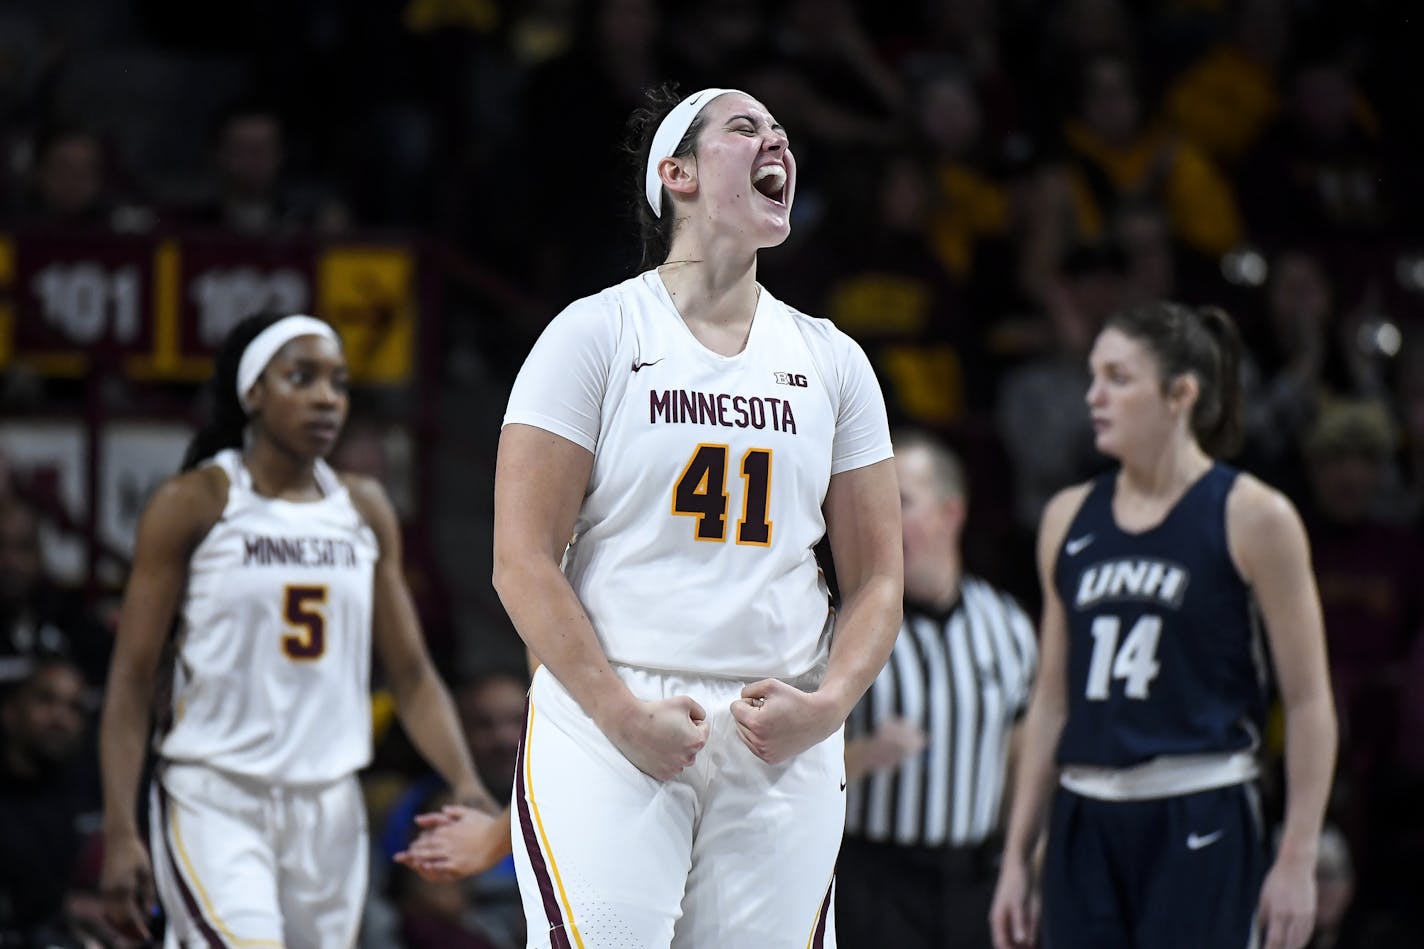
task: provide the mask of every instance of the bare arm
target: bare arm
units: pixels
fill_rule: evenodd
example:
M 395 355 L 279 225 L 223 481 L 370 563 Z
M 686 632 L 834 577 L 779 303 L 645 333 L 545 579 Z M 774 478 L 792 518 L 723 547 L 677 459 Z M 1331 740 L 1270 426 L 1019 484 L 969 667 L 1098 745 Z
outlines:
M 827 673 L 819 691 L 835 701 L 838 728 L 882 669 L 893 648 L 903 610 L 903 554 L 898 486 L 893 458 L 832 476 L 824 506 L 829 537 L 842 597 Z
M 748 684 L 730 708 L 744 743 L 760 758 L 775 765 L 826 739 L 842 726 L 858 700 L 878 674 L 891 653 L 902 615 L 903 565 L 898 488 L 893 459 L 833 475 L 823 506 L 842 596 L 842 607 L 837 617 L 826 674 L 816 692 L 806 693 L 775 678 Z
M 1058 773 L 1054 760 L 1057 743 L 1067 717 L 1067 618 L 1053 579 L 1059 547 L 1090 486 L 1084 484 L 1060 491 L 1047 505 L 1040 525 L 1037 556 L 1043 600 L 1040 636 L 1040 665 L 1027 715 L 1020 726 L 1010 810 L 1003 863 L 991 913 L 991 925 L 996 949 L 1030 944 L 1036 927 L 1029 867 L 1043 830 L 1045 813 Z
M 426 650 L 419 619 L 402 571 L 402 547 L 397 516 L 380 484 L 370 479 L 343 475 L 355 506 L 376 534 L 381 552 L 374 574 L 373 639 L 390 684 L 402 725 L 420 753 L 443 778 L 459 802 L 494 814 L 499 808 L 474 772 L 470 754 L 451 699 Z
M 567 439 L 528 425 L 510 424 L 502 431 L 499 444 L 495 489 L 494 587 L 527 647 L 532 665 L 544 664 L 596 722 L 614 717 L 633 698 L 609 665 L 586 613 L 560 567 L 592 469 L 593 454 Z
M 133 565 L 124 596 L 100 724 L 100 748 L 104 801 L 105 859 L 101 884 L 110 921 L 127 934 L 144 933 L 146 911 L 153 898 L 150 868 L 137 827 L 137 792 L 151 730 L 151 707 L 159 661 L 170 632 L 187 579 L 189 559 L 195 547 L 221 515 L 227 494 L 226 476 L 217 468 L 208 468 L 179 475 L 158 489 L 139 523 Z
M 512 423 L 502 431 L 497 462 L 495 492 L 494 587 L 533 659 L 545 666 L 605 734 L 636 767 L 660 781 L 673 777 L 690 764 L 706 738 L 705 711 L 687 696 L 647 702 L 636 699 L 611 668 L 586 613 L 559 566 L 572 533 L 592 469 L 593 454 L 572 441 L 532 426 Z
M 1263 888 L 1262 903 L 1268 947 L 1303 945 L 1310 935 L 1314 913 L 1314 871 L 1319 837 L 1335 762 L 1337 728 L 1329 681 L 1321 607 L 1311 567 L 1308 540 L 1297 513 L 1284 496 L 1243 474 L 1228 500 L 1228 532 L 1232 555 L 1253 591 L 1264 618 L 1285 716 L 1287 797 L 1283 833 L 1276 860 Z

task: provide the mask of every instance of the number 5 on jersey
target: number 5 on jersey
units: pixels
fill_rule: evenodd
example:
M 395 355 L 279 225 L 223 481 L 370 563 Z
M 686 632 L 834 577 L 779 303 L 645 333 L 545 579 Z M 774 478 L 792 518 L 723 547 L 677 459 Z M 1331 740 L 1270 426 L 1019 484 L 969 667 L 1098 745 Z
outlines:
M 722 542 L 726 541 L 726 524 L 729 499 L 726 487 L 728 473 L 729 445 L 702 443 L 697 446 L 673 489 L 671 511 L 674 515 L 696 517 L 694 536 L 697 541 Z M 744 453 L 740 462 L 740 472 L 743 480 L 742 511 L 736 530 L 736 543 L 741 545 L 770 546 L 772 524 L 768 511 L 772 460 L 771 449 L 751 448 Z
M 302 586 L 292 585 L 284 587 L 283 617 L 290 626 L 289 631 L 282 639 L 282 649 L 289 659 L 300 661 L 320 659 L 324 652 L 325 610 L 328 588 L 323 585 Z

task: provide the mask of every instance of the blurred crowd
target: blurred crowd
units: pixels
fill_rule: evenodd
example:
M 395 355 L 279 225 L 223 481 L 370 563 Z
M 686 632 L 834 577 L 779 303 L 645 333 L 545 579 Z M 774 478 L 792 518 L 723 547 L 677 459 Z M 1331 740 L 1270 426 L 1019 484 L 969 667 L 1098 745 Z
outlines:
M 1321 947 L 1419 945 L 1424 877 L 1424 317 L 1424 152 L 1420 14 L 1405 0 L 918 0 L 887 4 L 856 0 L 259 0 L 216 7 L 173 0 L 11 0 L 0 8 L 0 228 L 224 231 L 259 236 L 402 233 L 434 246 L 444 292 L 435 383 L 465 394 L 468 415 L 496 427 L 510 375 L 539 330 L 567 302 L 633 273 L 638 255 L 632 209 L 640 192 L 621 142 L 624 120 L 651 83 L 742 87 L 763 100 L 788 130 L 800 171 L 791 241 L 762 257 L 761 280 L 793 306 L 832 319 L 867 348 L 896 421 L 937 431 L 962 450 L 979 494 L 965 539 L 969 566 L 1035 604 L 1031 535 L 1044 502 L 1058 488 L 1101 470 L 1085 406 L 1086 350 L 1104 316 L 1119 306 L 1164 297 L 1227 308 L 1249 341 L 1247 447 L 1232 461 L 1286 490 L 1304 513 L 1314 551 L 1342 726 L 1340 769 L 1321 866 Z M 91 918 L 96 792 L 91 721 L 103 680 L 108 631 L 81 600 L 44 580 L 35 508 L 0 475 L 0 674 L 5 680 L 0 768 L 0 946 L 25 944 L 17 932 Z M 392 728 L 372 775 L 373 946 L 522 946 L 512 874 L 437 886 L 385 868 L 416 811 L 440 800 Z M 475 756 L 491 789 L 507 788 L 522 680 L 481 673 L 458 692 Z M 485 578 L 446 564 L 444 584 L 485 584 Z M 441 432 L 442 450 L 460 452 L 461 432 Z

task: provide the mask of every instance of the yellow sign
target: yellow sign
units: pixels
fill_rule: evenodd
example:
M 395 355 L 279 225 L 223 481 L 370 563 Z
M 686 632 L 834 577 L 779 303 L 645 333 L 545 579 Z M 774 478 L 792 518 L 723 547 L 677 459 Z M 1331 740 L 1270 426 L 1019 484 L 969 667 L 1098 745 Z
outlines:
M 389 384 L 409 382 L 413 374 L 417 304 L 414 257 L 410 251 L 399 247 L 348 246 L 330 248 L 322 254 L 317 267 L 317 296 L 315 312 L 330 322 L 341 333 L 353 382 Z

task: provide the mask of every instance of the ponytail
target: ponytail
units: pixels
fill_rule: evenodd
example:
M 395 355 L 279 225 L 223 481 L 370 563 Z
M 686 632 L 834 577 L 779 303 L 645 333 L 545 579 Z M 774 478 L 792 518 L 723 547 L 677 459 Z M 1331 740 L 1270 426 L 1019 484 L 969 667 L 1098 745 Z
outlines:
M 1217 370 L 1214 382 L 1214 411 L 1209 414 L 1202 412 L 1194 413 L 1193 428 L 1202 449 L 1213 457 L 1228 457 L 1240 449 L 1243 433 L 1243 397 L 1240 372 L 1242 344 L 1238 330 L 1230 316 L 1219 307 L 1205 306 L 1197 309 L 1196 314 L 1203 328 L 1215 343 Z M 1201 399 L 1199 409 L 1206 400 Z
M 246 318 L 235 325 L 224 339 L 215 357 L 214 372 L 208 383 L 209 417 L 194 435 L 186 449 L 180 470 L 191 470 L 223 449 L 242 447 L 248 418 L 236 392 L 238 366 L 243 352 L 258 334 L 282 317 L 277 314 L 261 313 Z

